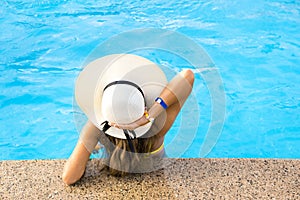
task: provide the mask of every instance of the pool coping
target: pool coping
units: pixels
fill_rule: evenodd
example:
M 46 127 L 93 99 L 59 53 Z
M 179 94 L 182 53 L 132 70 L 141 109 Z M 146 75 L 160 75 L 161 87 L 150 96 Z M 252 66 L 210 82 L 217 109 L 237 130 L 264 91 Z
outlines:
M 216 159 L 210 158 L 188 159 L 169 159 L 165 159 L 168 164 L 164 168 L 154 172 L 148 173 L 131 175 L 121 178 L 111 176 L 105 171 L 101 170 L 103 167 L 99 160 L 93 159 L 89 161 L 85 175 L 79 182 L 72 186 L 66 186 L 61 179 L 61 175 L 64 164 L 66 160 L 37 160 L 15 161 L 0 161 L 0 193 L 1 199 L 300 199 L 300 160 L 274 159 Z

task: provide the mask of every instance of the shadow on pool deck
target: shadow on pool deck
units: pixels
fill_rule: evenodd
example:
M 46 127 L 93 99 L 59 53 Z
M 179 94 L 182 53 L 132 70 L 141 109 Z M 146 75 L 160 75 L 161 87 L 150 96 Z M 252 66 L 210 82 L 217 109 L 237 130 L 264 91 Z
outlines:
M 43 160 L 21 161 L 0 161 L 0 195 L 1 199 L 243 199 L 300 199 L 300 160 L 253 159 L 167 159 L 168 165 L 163 169 L 152 173 L 131 175 L 123 178 L 112 177 L 105 171 L 100 172 L 102 166 L 98 160 L 91 160 L 88 165 L 86 173 L 82 180 L 73 186 L 66 186 L 61 179 L 61 174 L 65 160 Z

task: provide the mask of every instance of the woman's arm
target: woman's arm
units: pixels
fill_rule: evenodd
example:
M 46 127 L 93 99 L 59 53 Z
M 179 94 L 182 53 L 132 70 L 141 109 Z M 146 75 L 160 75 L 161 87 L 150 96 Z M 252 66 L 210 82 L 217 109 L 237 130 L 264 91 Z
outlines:
M 167 118 L 164 123 L 161 129 L 157 134 L 158 137 L 164 138 L 165 135 L 171 127 L 175 120 L 183 105 L 190 94 L 192 90 L 194 81 L 194 75 L 192 71 L 190 70 L 182 70 L 178 75 L 174 77 L 164 89 L 161 93 L 160 96 L 167 105 L 168 107 L 166 110 L 158 103 L 157 102 L 153 105 L 149 111 L 149 117 L 155 118 L 163 112 L 166 112 L 167 116 Z M 161 143 L 158 144 L 161 145 Z
M 194 79 L 194 75 L 192 71 L 190 70 L 183 70 L 170 81 L 166 86 L 161 93 L 159 97 L 165 102 L 168 107 L 169 108 L 171 108 L 175 103 L 175 105 L 180 107 L 181 108 L 188 97 L 192 90 Z M 156 118 L 164 109 L 159 103 L 155 102 L 149 111 L 149 117 L 151 117 Z
M 193 85 L 194 81 L 194 73 L 190 70 L 183 70 L 170 81 L 166 86 L 161 93 L 159 97 L 163 99 L 163 101 L 167 104 L 168 108 L 166 109 L 168 117 L 166 128 L 170 126 L 169 124 L 172 124 L 181 108 L 188 97 L 192 90 Z M 130 124 L 116 124 L 112 123 L 111 125 L 118 128 L 132 130 L 149 122 L 145 115 L 136 121 Z M 148 112 L 149 116 L 148 118 L 155 118 L 159 115 L 165 110 L 159 103 L 155 102 Z
M 64 168 L 62 177 L 64 184 L 65 182 L 68 186 L 76 182 L 81 178 L 84 173 L 86 166 L 87 163 L 91 154 L 91 151 L 88 151 L 88 149 L 83 142 L 81 137 L 77 144 L 70 157 L 67 161 Z M 85 137 L 93 138 L 88 140 L 90 147 L 95 147 L 98 141 L 96 137 L 88 137 L 91 136 L 95 136 L 97 135 L 99 131 L 91 122 L 87 122 L 82 131 L 81 134 L 84 138 Z

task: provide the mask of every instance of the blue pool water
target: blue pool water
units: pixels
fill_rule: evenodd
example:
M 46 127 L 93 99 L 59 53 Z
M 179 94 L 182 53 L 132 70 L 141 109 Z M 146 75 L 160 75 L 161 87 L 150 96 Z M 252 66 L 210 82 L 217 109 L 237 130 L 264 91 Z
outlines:
M 192 95 L 166 139 L 166 144 L 169 156 L 177 156 L 176 150 L 188 139 L 192 139 L 185 151 L 180 153 L 180 157 L 263 158 L 300 158 L 300 81 L 299 77 L 300 71 L 300 2 L 291 0 L 279 1 L 266 0 L 252 1 L 248 0 L 187 1 L 154 1 L 148 2 L 131 0 L 121 3 L 112 0 L 99 2 L 87 0 L 66 1 L 62 0 L 46 1 L 29 1 L 5 0 L 0 6 L 0 127 L 0 160 L 29 159 L 68 158 L 78 138 L 77 123 L 74 119 L 73 98 L 75 80 L 89 54 L 100 44 L 114 36 L 138 28 L 156 28 L 173 31 L 184 35 L 203 47 L 213 61 L 222 79 L 226 102 L 226 110 L 223 128 L 212 149 L 206 155 L 201 155 L 200 151 L 204 144 L 211 121 L 212 108 L 209 91 L 203 77 L 204 73 L 196 73 L 195 87 Z M 175 59 L 167 53 L 153 50 L 146 52 L 139 52 L 160 65 L 178 70 L 182 68 L 193 68 L 189 63 Z M 192 138 L 188 136 L 194 124 L 193 117 L 198 110 L 200 115 L 195 134 Z M 191 116 L 191 120 L 183 123 L 181 121 L 186 115 Z M 174 142 L 173 138 L 178 134 L 179 129 L 181 133 L 179 140 Z

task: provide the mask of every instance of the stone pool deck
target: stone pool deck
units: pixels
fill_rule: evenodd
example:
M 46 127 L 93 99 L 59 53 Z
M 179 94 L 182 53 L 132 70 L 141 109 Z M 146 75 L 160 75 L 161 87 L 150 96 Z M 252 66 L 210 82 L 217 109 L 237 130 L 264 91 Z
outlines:
M 86 173 L 82 180 L 72 186 L 66 186 L 61 180 L 61 175 L 65 160 L 43 160 L 21 161 L 0 161 L 0 199 L 101 199 L 210 199 L 300 199 L 300 160 L 255 159 L 165 159 L 167 164 L 164 169 L 152 173 L 131 175 L 123 178 L 118 178 L 110 176 L 106 171 L 101 171 L 102 166 L 98 160 L 91 160 L 88 165 Z

